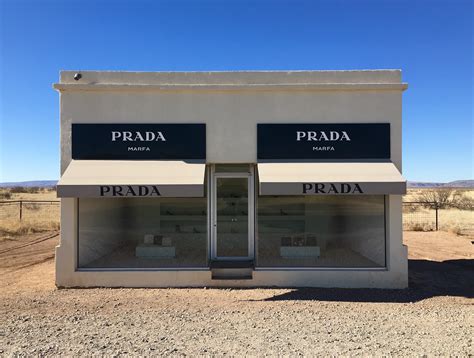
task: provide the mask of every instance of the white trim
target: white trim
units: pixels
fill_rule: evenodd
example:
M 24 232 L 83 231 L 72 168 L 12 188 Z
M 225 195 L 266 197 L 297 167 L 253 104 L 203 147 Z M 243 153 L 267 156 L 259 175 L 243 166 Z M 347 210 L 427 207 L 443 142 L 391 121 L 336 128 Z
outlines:
M 291 83 L 269 84 L 118 84 L 112 83 L 90 84 L 74 84 L 58 83 L 53 85 L 53 88 L 59 91 L 98 91 L 102 92 L 125 91 L 133 92 L 140 91 L 213 91 L 312 91 L 370 91 L 375 90 L 380 91 L 384 90 L 389 91 L 405 91 L 409 86 L 405 83 L 304 83 Z
M 385 267 L 317 267 L 255 267 L 253 271 L 390 271 Z M 210 271 L 210 267 L 174 267 L 172 268 L 80 268 L 75 271 L 80 272 L 104 272 L 131 271 L 135 272 L 140 271 L 154 271 L 159 272 L 163 271 L 167 272 L 172 271 Z M 240 256 L 238 259 L 242 259 Z
M 390 271 L 385 267 L 255 267 L 253 271 L 311 271 Z
M 158 268 L 80 268 L 75 271 L 80 272 L 113 272 L 122 271 L 126 272 L 131 271 L 135 272 L 140 271 L 156 271 L 158 272 L 163 271 L 167 272 L 172 271 L 210 271 L 210 267 L 178 267 L 162 268 L 156 267 Z

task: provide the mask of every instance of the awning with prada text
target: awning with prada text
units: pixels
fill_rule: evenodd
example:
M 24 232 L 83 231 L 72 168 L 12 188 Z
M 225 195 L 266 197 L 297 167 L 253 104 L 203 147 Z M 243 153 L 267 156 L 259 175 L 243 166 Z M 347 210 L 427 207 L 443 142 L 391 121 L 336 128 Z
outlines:
M 131 161 L 109 160 L 72 160 L 58 183 L 57 188 L 58 197 L 164 197 L 204 197 L 205 164 L 180 161 Z
M 389 162 L 357 163 L 348 162 L 340 163 L 272 163 L 258 163 L 259 189 L 260 195 L 365 195 L 406 194 L 406 181 L 394 164 Z

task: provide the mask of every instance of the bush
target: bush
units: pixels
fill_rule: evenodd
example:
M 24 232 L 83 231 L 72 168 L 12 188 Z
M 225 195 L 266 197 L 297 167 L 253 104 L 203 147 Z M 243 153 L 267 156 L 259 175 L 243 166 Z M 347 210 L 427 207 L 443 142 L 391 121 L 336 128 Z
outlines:
M 30 187 L 14 186 L 16 187 L 12 187 L 10 190 L 11 193 L 26 193 L 35 194 L 40 192 L 41 190 L 41 188 L 37 187 Z
M 473 199 L 469 197 L 464 194 L 462 194 L 457 197 L 453 203 L 453 207 L 457 208 L 461 210 L 473 210 L 474 208 L 474 199 Z
M 420 210 L 420 206 L 415 204 L 416 205 L 410 204 L 404 204 L 403 207 L 403 213 L 406 214 L 415 213 L 419 211 Z
M 12 196 L 10 192 L 8 191 L 4 191 L 6 192 L 0 192 L 0 199 L 6 200 L 10 200 Z
M 14 221 L 8 221 L 4 220 L 6 221 L 0 222 L 0 236 L 18 236 L 27 234 L 36 233 L 47 231 L 57 231 L 61 228 L 59 222 L 52 221 L 36 222 L 21 222 L 16 220 Z
M 404 230 L 413 231 L 423 231 L 421 232 L 433 231 L 433 229 L 431 226 L 431 225 L 424 223 L 426 224 L 418 223 L 409 223 Z
M 40 204 L 34 203 L 25 203 L 24 208 L 29 210 L 36 211 L 40 210 L 41 207 Z
M 425 204 L 424 206 L 428 208 L 435 209 L 457 208 L 461 210 L 473 210 L 474 206 L 474 200 L 465 194 L 461 191 L 457 191 L 453 189 L 449 188 L 441 188 L 443 189 L 424 190 L 416 199 L 417 201 Z
M 16 187 L 12 187 L 10 190 L 11 193 L 27 193 L 27 188 L 20 186 L 15 186 Z
M 418 201 L 425 204 L 424 206 L 428 208 L 434 209 L 438 208 L 439 209 L 445 208 L 450 205 L 453 199 L 454 195 L 454 190 L 449 188 L 440 189 L 426 190 L 422 191 L 417 198 L 417 202 Z
M 457 235 L 462 235 L 463 231 L 462 227 L 461 227 L 458 225 L 455 225 L 448 227 L 447 231 L 451 232 Z

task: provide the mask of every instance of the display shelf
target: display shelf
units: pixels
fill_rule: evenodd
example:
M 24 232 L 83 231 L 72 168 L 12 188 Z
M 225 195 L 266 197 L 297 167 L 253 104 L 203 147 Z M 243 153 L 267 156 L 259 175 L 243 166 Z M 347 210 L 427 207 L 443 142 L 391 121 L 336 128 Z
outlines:
M 160 218 L 161 221 L 184 221 L 182 222 L 189 221 L 204 221 L 208 220 L 206 215 L 171 215 L 167 214 L 169 215 L 161 215 Z
M 184 232 L 166 231 L 161 231 L 160 234 L 161 235 L 165 236 L 168 235 L 174 238 L 179 235 L 184 235 L 182 236 L 191 235 L 197 236 L 202 235 L 204 236 L 208 234 L 205 232 L 200 232 L 196 233 L 190 232 Z
M 259 215 L 257 219 L 260 221 L 304 221 L 306 220 L 304 215 Z
M 206 216 L 207 212 L 206 203 L 199 198 L 190 198 L 186 205 L 178 204 L 174 202 L 165 202 L 161 203 L 160 208 L 160 215 L 163 216 L 183 217 L 194 216 Z M 161 200 L 167 200 L 165 198 Z

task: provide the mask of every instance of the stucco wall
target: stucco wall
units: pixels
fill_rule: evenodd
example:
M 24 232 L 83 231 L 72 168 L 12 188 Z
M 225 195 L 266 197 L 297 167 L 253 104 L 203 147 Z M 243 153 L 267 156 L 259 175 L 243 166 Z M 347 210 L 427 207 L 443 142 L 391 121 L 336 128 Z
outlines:
M 395 70 L 383 71 L 331 71 L 164 73 L 65 71 L 61 73 L 61 82 L 55 85 L 61 96 L 61 174 L 66 169 L 71 159 L 71 123 L 207 123 L 207 163 L 255 163 L 257 150 L 256 123 L 391 123 L 391 159 L 401 172 L 401 108 L 402 92 L 407 86 L 401 82 L 401 72 Z M 61 245 L 57 248 L 56 263 L 56 283 L 60 286 L 301 286 L 403 288 L 408 284 L 406 247 L 402 246 L 401 196 L 389 195 L 387 203 L 387 268 L 367 270 L 273 271 L 254 271 L 254 280 L 233 282 L 211 280 L 210 271 L 104 272 L 76 272 L 76 257 L 77 210 L 75 199 L 62 199 L 61 220 Z M 73 78 L 75 72 L 81 72 L 82 78 L 77 82 Z
M 153 74 L 142 74 L 105 72 L 82 72 L 83 78 L 76 82 L 72 79 L 74 71 L 63 73 L 61 77 L 64 82 L 55 86 L 61 90 L 61 174 L 66 169 L 71 159 L 71 123 L 207 123 L 207 163 L 255 163 L 257 150 L 256 123 L 391 123 L 391 144 L 392 160 L 401 171 L 401 88 L 399 71 L 325 71 L 249 73 L 245 72 L 227 73 L 182 74 L 182 76 L 156 79 Z M 260 85 L 255 84 L 261 76 Z

